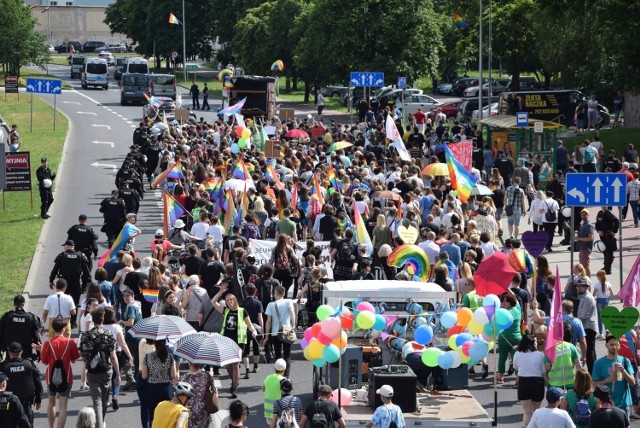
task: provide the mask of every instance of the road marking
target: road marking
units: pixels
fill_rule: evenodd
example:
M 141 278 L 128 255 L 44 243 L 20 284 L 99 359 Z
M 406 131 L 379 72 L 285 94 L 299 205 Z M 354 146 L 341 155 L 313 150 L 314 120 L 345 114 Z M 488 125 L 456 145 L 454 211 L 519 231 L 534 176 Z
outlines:
M 97 116 L 97 113 L 93 112 L 79 112 L 81 111 L 77 112 L 77 114 L 84 115 L 90 115 Z
M 115 146 L 113 142 L 109 142 L 93 140 L 93 141 L 90 142 L 94 144 L 99 144 L 110 145 L 112 149 Z
M 117 166 L 113 164 L 105 164 L 97 162 L 95 162 L 91 164 L 91 166 L 96 167 L 111 168 L 115 173 L 117 170 Z
M 92 127 L 103 127 L 109 129 L 107 130 L 111 130 L 111 127 L 109 125 L 103 124 L 92 124 Z
M 64 104 L 70 104 L 81 105 L 81 103 L 80 102 L 72 101 L 63 101 Z

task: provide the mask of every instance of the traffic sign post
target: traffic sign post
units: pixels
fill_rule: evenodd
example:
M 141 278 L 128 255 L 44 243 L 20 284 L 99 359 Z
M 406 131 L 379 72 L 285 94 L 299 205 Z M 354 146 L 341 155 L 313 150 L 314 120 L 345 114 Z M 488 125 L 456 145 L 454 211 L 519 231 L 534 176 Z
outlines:
M 407 85 L 406 77 L 398 77 L 398 84 L 397 82 L 398 89 L 406 89 Z
M 32 133 L 33 123 L 33 94 L 35 93 L 54 94 L 54 106 L 53 129 L 56 130 L 57 97 L 57 94 L 60 94 L 62 90 L 62 84 L 61 80 L 51 79 L 28 78 L 26 84 L 26 89 L 27 93 L 31 93 L 31 108 L 30 131 Z
M 621 207 L 626 205 L 627 180 L 625 173 L 570 173 L 566 175 L 566 196 L 565 205 L 572 207 L 578 206 L 582 207 L 593 206 L 616 206 Z
M 384 87 L 384 72 L 351 72 L 350 82 L 351 86 L 358 87 Z
M 521 127 L 528 127 L 529 125 L 529 121 L 528 112 L 517 112 L 516 115 L 516 126 Z

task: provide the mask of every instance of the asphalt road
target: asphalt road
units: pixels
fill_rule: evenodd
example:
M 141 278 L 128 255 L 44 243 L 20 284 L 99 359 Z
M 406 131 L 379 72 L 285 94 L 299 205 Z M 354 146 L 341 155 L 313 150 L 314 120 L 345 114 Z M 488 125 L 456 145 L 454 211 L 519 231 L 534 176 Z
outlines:
M 118 85 L 111 81 L 109 90 L 81 90 L 79 81 L 70 81 L 75 90 L 65 90 L 58 98 L 58 109 L 70 119 L 69 135 L 65 144 L 63 161 L 59 167 L 54 196 L 55 201 L 50 211 L 51 218 L 44 223 L 25 290 L 29 298 L 29 310 L 41 315 L 44 300 L 49 293 L 48 278 L 55 256 L 62 251 L 61 245 L 66 238 L 66 230 L 75 223 L 79 214 L 86 214 L 92 227 L 99 231 L 103 219 L 98 210 L 100 201 L 107 196 L 114 187 L 115 173 L 129 149 L 132 133 L 141 116 L 141 106 L 120 106 Z M 161 226 L 161 196 L 159 191 L 147 190 L 139 213 L 137 226 L 144 232 L 137 240 L 135 246 L 140 256 L 146 256 L 154 230 Z M 260 372 L 240 382 L 239 397 L 250 407 L 251 413 L 247 425 L 253 427 L 263 427 L 262 409 L 263 397 L 261 386 L 264 379 L 272 370 L 270 366 L 261 365 Z M 499 413 L 498 420 L 500 426 L 516 427 L 521 425 L 521 408 L 517 400 L 511 376 L 498 390 Z M 295 344 L 291 374 L 296 394 L 301 397 L 305 405 L 311 400 L 311 363 L 304 361 L 299 347 Z M 111 427 L 126 423 L 138 426 L 138 399 L 135 392 L 122 392 L 119 410 L 115 413 L 110 408 L 106 420 Z M 492 417 L 494 400 L 492 377 L 483 380 L 477 374 L 470 379 L 470 391 Z M 75 364 L 75 379 L 67 426 L 74 426 L 78 410 L 91 404 L 89 393 L 79 391 L 79 364 Z M 628 271 L 640 250 L 637 232 L 625 221 L 623 230 L 625 255 L 624 270 Z M 564 279 L 570 272 L 569 254 L 564 247 L 555 245 L 555 252 L 547 254 L 554 271 L 557 264 Z M 219 378 L 221 408 L 226 409 L 230 401 L 228 376 L 224 375 Z M 68 66 L 50 66 L 49 71 L 52 76 L 68 79 Z M 46 399 L 42 410 L 36 413 L 36 427 L 46 427 Z M 620 288 L 617 279 L 618 266 L 617 261 L 611 281 L 616 292 Z M 99 232 L 100 254 L 106 250 L 106 237 Z M 600 267 L 602 256 L 594 253 L 593 267 Z M 211 112 L 198 112 L 204 117 L 211 120 L 216 116 Z M 598 355 L 604 355 L 603 341 L 597 343 Z M 336 115 L 338 121 L 348 122 L 348 117 Z M 52 102 L 52 97 L 43 96 L 45 100 Z M 490 361 L 491 373 L 494 364 Z M 591 217 L 595 219 L 595 208 Z

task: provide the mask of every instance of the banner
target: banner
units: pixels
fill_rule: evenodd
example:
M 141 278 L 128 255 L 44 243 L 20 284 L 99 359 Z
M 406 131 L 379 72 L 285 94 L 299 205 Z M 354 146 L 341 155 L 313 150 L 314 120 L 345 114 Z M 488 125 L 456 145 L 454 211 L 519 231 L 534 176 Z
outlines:
M 473 143 L 469 140 L 457 143 L 449 144 L 448 146 L 456 159 L 466 170 L 471 171 L 472 161 Z
M 249 241 L 249 246 L 250 254 L 256 258 L 255 266 L 259 266 L 265 263 L 269 263 L 273 251 L 276 246 L 276 241 L 264 240 L 255 240 L 253 239 Z M 314 246 L 322 249 L 321 258 L 321 262 L 327 267 L 327 273 L 330 278 L 333 278 L 333 273 L 330 261 L 330 249 L 329 247 L 330 241 L 320 241 L 314 243 Z M 302 261 L 302 255 L 307 249 L 295 251 L 297 257 Z

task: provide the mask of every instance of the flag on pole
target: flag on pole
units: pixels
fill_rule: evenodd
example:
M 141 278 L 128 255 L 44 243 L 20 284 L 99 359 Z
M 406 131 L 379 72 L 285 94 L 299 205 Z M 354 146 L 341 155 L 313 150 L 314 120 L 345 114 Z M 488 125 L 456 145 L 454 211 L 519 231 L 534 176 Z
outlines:
M 30 10 L 34 9 L 34 8 L 39 5 L 36 3 L 33 4 L 29 5 L 28 8 Z
M 635 261 L 625 281 L 618 294 L 618 296 L 622 301 L 624 307 L 637 307 L 640 303 L 640 256 L 638 256 Z
M 236 164 L 232 174 L 235 178 L 242 180 L 250 180 L 251 176 L 249 172 L 243 159 L 239 159 Z
M 247 98 L 246 97 L 241 100 L 232 106 L 222 109 L 217 112 L 218 115 L 235 115 L 236 113 L 240 113 L 240 112 L 243 107 L 245 103 Z
M 180 25 L 181 23 L 174 14 L 170 12 L 169 14 L 168 23 L 174 25 Z
M 172 196 L 172 195 L 165 191 L 163 194 L 164 225 L 165 236 L 168 236 L 168 229 L 174 226 L 175 222 L 183 215 L 188 211 Z
M 44 13 L 49 12 L 50 8 L 51 7 L 46 6 L 48 7 L 43 8 L 41 12 L 42 13 Z
M 354 199 L 353 204 L 353 211 L 354 223 L 356 231 L 356 239 L 359 244 L 365 244 L 367 247 L 366 254 L 369 258 L 373 252 L 373 247 L 372 242 L 368 233 L 366 229 L 366 226 L 357 206 L 357 205 Z
M 281 182 L 280 181 L 279 176 L 276 172 L 273 166 L 269 164 L 267 164 L 266 168 L 267 170 L 265 174 L 265 178 L 270 181 L 274 181 L 276 190 L 281 190 L 284 188 Z
M 122 249 L 131 237 L 139 231 L 137 227 L 132 224 L 127 222 L 122 229 L 109 250 L 99 259 L 98 264 L 99 267 L 103 267 L 104 263 L 108 260 L 114 260 L 117 253 Z
M 472 190 L 478 180 L 478 178 L 463 167 L 457 160 L 451 151 L 448 146 L 444 145 L 444 149 L 452 188 L 457 190 L 461 201 L 466 202 L 472 192 Z
M 163 172 L 157 176 L 151 184 L 150 187 L 154 189 L 166 178 L 176 179 L 180 179 L 184 178 L 184 175 L 180 159 L 179 161 L 174 164 L 170 166 Z
M 233 194 L 232 189 L 227 189 L 225 201 L 225 213 L 223 226 L 224 226 L 226 236 L 231 236 L 233 232 L 232 229 L 233 223 L 233 219 L 236 213 L 235 204 L 234 205 Z
M 249 211 L 248 206 L 247 189 L 247 185 L 245 181 L 244 191 L 242 195 L 242 198 L 237 211 L 237 217 L 236 224 L 240 227 L 244 219 L 244 217 Z
M 387 116 L 385 129 L 386 137 L 392 143 L 388 146 L 395 148 L 398 153 L 400 157 L 403 161 L 411 162 L 411 157 L 407 150 L 405 145 L 399 132 L 394 122 L 392 117 L 388 114 Z
M 297 184 L 294 183 L 293 189 L 292 192 L 290 207 L 292 213 L 296 212 L 297 206 L 298 192 L 297 188 Z
M 561 304 L 562 300 L 562 296 L 559 270 L 556 265 L 556 276 L 551 311 L 549 319 L 549 324 L 545 346 L 544 354 L 554 364 L 556 360 L 556 346 L 562 342 L 564 333 L 562 308 Z
M 317 195 L 318 201 L 322 207 L 325 203 L 321 192 L 321 188 L 319 184 L 317 176 L 314 174 L 313 178 L 314 186 L 314 194 Z

